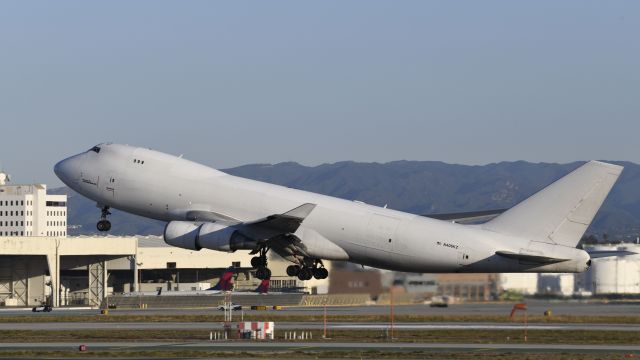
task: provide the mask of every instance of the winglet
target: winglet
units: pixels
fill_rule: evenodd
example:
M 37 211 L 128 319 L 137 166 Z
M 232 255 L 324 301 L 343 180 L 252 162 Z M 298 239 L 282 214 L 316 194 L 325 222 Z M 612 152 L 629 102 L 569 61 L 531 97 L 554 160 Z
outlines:
M 317 204 L 310 203 L 306 203 L 289 211 L 283 214 L 284 215 L 292 217 L 301 219 L 305 219 L 315 208 Z

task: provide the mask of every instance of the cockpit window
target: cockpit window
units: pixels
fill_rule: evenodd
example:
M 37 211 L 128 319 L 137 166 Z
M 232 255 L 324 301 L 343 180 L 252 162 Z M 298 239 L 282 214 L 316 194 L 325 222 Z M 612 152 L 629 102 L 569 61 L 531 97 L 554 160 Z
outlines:
M 98 146 L 95 146 L 89 150 L 97 153 L 101 152 L 99 151 L 102 149 Z

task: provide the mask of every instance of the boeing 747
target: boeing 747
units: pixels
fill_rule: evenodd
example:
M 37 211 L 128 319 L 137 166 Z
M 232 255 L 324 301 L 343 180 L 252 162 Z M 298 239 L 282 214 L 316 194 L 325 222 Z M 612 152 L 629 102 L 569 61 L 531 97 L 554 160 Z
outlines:
M 97 229 L 108 232 L 111 227 L 108 217 L 111 208 L 166 222 L 163 239 L 170 245 L 191 250 L 210 249 L 225 252 L 246 250 L 255 255 L 251 262 L 259 279 L 271 278 L 266 255 L 270 250 L 293 263 L 287 269 L 287 274 L 303 280 L 327 278 L 328 274 L 322 260 L 348 261 L 377 268 L 417 273 L 484 272 L 582 272 L 590 267 L 591 258 L 614 255 L 607 252 L 588 253 L 576 246 L 622 171 L 622 166 L 596 161 L 588 162 L 512 208 L 482 224 L 461 224 L 450 220 L 441 220 L 233 176 L 186 159 L 143 148 L 117 144 L 101 144 L 55 164 L 54 172 L 69 187 L 97 203 L 102 213 Z

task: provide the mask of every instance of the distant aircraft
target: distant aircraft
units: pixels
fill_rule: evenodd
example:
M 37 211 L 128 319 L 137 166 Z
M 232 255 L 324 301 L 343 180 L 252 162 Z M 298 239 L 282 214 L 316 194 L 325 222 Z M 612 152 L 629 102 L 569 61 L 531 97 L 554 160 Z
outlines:
M 157 291 L 149 292 L 133 292 L 124 294 L 127 296 L 138 296 L 142 295 L 147 296 L 179 296 L 202 295 L 218 295 L 233 292 L 234 288 L 233 277 L 235 268 L 230 267 L 225 270 L 216 284 L 216 285 L 205 290 L 193 290 L 171 291 L 163 291 L 161 287 Z M 234 293 L 250 294 L 248 293 L 265 294 L 269 292 L 270 279 L 263 279 L 256 289 L 249 291 L 237 291 Z
M 218 281 L 214 286 L 204 290 L 193 290 L 171 291 L 163 291 L 161 287 L 154 291 L 141 291 L 125 293 L 125 296 L 176 296 L 199 295 L 216 295 L 233 291 L 233 282 L 234 268 L 230 267 L 223 272 Z
M 590 254 L 576 246 L 622 171 L 622 166 L 596 161 L 590 161 L 512 208 L 483 224 L 463 225 L 450 218 L 440 220 L 233 176 L 182 158 L 147 149 L 117 144 L 101 144 L 57 163 L 54 169 L 57 176 L 72 189 L 96 202 L 102 213 L 97 229 L 106 232 L 112 227 L 107 219 L 111 207 L 142 216 L 165 221 L 164 240 L 171 245 L 191 250 L 210 249 L 226 252 L 248 250 L 255 255 L 251 262 L 259 279 L 268 279 L 272 275 L 267 263 L 267 253 L 271 250 L 294 264 L 287 267 L 287 274 L 303 280 L 327 278 L 328 274 L 322 260 L 348 261 L 377 268 L 418 273 L 485 272 L 582 272 L 589 268 L 592 257 L 613 256 L 621 253 L 595 252 Z

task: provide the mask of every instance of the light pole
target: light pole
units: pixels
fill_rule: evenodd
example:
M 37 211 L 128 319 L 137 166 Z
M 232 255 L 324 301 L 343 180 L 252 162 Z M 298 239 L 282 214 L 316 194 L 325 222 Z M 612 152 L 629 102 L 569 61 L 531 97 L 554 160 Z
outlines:
M 138 274 L 138 282 L 137 287 L 138 291 L 139 303 L 139 308 L 142 308 L 141 288 L 141 266 L 144 264 L 141 262 L 136 262 L 136 270 Z

